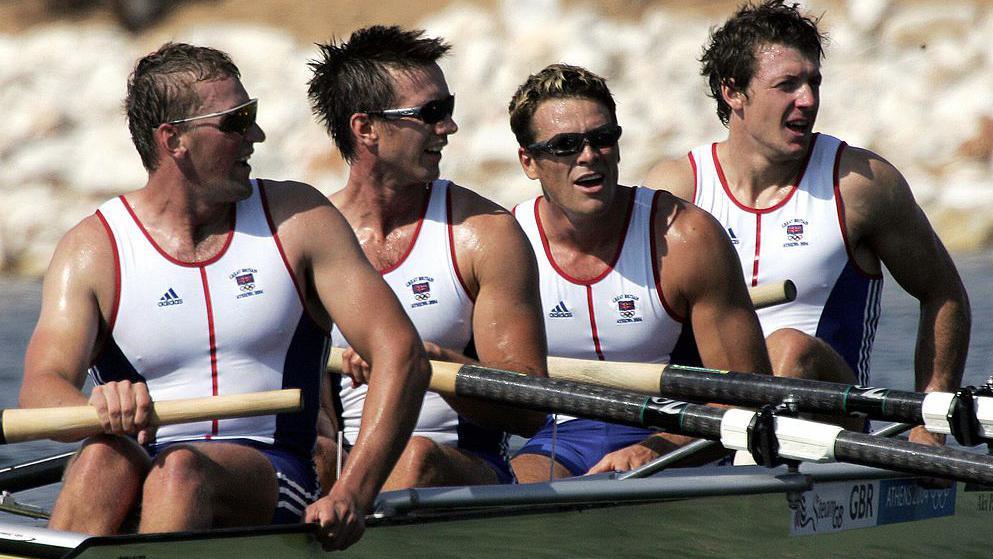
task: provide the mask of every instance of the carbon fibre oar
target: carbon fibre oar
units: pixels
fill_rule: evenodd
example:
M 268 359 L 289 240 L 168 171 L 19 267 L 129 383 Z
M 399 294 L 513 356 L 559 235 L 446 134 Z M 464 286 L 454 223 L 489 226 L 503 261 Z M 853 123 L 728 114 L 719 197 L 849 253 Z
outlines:
M 656 428 L 693 437 L 720 440 L 725 447 L 738 450 L 751 450 L 759 463 L 773 464 L 779 458 L 821 462 L 837 461 L 901 471 L 913 474 L 993 485 L 993 456 L 946 447 L 934 447 L 897 439 L 887 439 L 845 430 L 836 426 L 788 417 L 770 415 L 765 409 L 755 412 L 738 409 L 725 409 L 660 398 L 634 392 L 558 379 L 540 378 L 474 365 L 462 365 L 432 361 L 433 373 L 430 387 L 433 391 L 477 398 L 542 411 L 551 411 L 611 422 Z
M 548 357 L 549 376 L 682 399 L 754 407 L 791 399 L 800 411 L 837 415 L 864 415 L 873 419 L 926 426 L 929 432 L 951 434 L 964 446 L 972 446 L 993 439 L 993 398 L 987 387 L 981 389 L 965 388 L 953 393 L 932 392 L 926 393 L 845 384 L 676 365 L 597 361 Z
M 303 407 L 299 388 L 269 391 L 190 399 L 157 401 L 153 403 L 152 425 L 162 425 L 236 417 L 244 417 L 296 411 Z M 41 408 L 16 408 L 0 410 L 0 444 L 59 437 L 82 437 L 102 432 L 102 426 L 95 408 L 88 406 Z

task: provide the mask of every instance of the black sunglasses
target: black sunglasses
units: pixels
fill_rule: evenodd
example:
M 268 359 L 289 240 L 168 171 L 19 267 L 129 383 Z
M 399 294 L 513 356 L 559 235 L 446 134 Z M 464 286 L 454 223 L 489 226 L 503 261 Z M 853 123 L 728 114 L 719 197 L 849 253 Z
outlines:
M 170 121 L 167 124 L 175 125 L 198 120 L 220 116 L 222 117 L 218 124 L 218 129 L 223 132 L 228 133 L 237 133 L 243 135 L 256 123 L 258 104 L 258 99 L 250 99 L 249 101 L 227 110 L 203 115 Z
M 616 146 L 622 132 L 621 126 L 614 124 L 607 124 L 583 133 L 572 132 L 558 134 L 543 142 L 535 142 L 526 147 L 527 151 L 534 152 L 539 152 L 543 151 L 558 156 L 565 156 L 579 153 L 587 142 L 595 149 L 601 149 Z
M 431 101 L 419 107 L 392 109 L 388 109 L 376 111 L 365 111 L 370 115 L 378 115 L 388 119 L 398 119 L 407 117 L 416 118 L 427 124 L 435 124 L 440 121 L 451 116 L 454 111 L 454 107 L 455 99 L 454 95 L 448 95 L 447 97 Z

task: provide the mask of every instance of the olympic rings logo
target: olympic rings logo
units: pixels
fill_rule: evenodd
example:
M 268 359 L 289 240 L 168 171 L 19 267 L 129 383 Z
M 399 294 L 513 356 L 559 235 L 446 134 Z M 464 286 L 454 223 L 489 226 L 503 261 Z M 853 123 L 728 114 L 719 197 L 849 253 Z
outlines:
M 255 289 L 255 285 L 253 284 L 247 284 L 239 286 L 240 290 L 246 292 L 251 291 Z
M 429 292 L 425 293 L 415 294 L 415 300 L 419 301 L 423 301 L 427 300 L 431 298 L 431 294 Z

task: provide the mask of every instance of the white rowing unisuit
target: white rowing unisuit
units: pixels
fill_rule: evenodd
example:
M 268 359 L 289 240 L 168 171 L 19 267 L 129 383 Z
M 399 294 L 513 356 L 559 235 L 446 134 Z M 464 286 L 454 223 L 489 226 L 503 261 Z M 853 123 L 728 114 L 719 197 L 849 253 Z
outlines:
M 154 400 L 202 397 L 298 387 L 304 392 L 304 413 L 217 420 L 159 427 L 156 439 L 158 443 L 183 440 L 239 438 L 274 444 L 309 462 L 314 444 L 320 380 L 329 347 L 328 338 L 304 310 L 302 299 L 269 218 L 261 183 L 253 181 L 253 194 L 236 205 L 232 232 L 220 252 L 208 261 L 190 264 L 171 257 L 154 242 L 123 196 L 108 201 L 96 211 L 112 240 L 116 264 L 116 294 L 109 327 L 110 334 L 89 372 L 97 383 L 124 380 L 145 381 Z
M 474 302 L 467 291 L 456 267 L 451 222 L 449 181 L 439 180 L 429 185 L 429 199 L 406 253 L 396 264 L 380 273 L 392 289 L 415 326 L 422 339 L 462 353 L 471 345 Z M 429 391 L 425 396 L 413 435 L 427 437 L 440 444 L 466 449 L 503 454 L 505 435 L 501 432 L 485 430 L 460 417 L 439 395 Z M 365 384 L 355 387 L 349 377 L 340 374 L 338 383 L 332 383 L 333 394 L 346 438 L 354 445 L 361 425 L 361 414 L 367 391 Z M 345 347 L 349 345 L 336 327 L 332 332 L 332 342 L 335 347 Z
M 730 191 L 716 151 L 717 143 L 694 148 L 688 155 L 695 174 L 695 204 L 713 215 L 722 223 L 738 254 L 746 281 L 752 286 L 789 279 L 796 284 L 797 297 L 794 302 L 759 310 L 758 314 L 765 336 L 783 327 L 791 327 L 825 340 L 846 360 L 863 386 L 869 382 L 869 358 L 879 316 L 883 276 L 862 271 L 850 254 L 843 217 L 844 208 L 838 189 L 838 164 L 846 144 L 832 136 L 816 134 L 799 180 L 779 203 L 767 209 L 751 208 L 736 199 Z
M 571 276 L 556 264 L 538 212 L 539 205 L 548 203 L 541 197 L 523 202 L 513 210 L 531 244 L 538 261 L 541 302 L 548 344 L 549 355 L 583 359 L 650 363 L 667 362 L 683 332 L 683 318 L 675 316 L 665 301 L 658 281 L 660 270 L 656 269 L 657 256 L 652 237 L 656 191 L 644 188 L 635 188 L 630 199 L 623 235 L 619 241 L 617 254 L 603 274 L 596 278 L 581 280 Z M 559 423 L 575 419 L 571 416 L 559 415 Z

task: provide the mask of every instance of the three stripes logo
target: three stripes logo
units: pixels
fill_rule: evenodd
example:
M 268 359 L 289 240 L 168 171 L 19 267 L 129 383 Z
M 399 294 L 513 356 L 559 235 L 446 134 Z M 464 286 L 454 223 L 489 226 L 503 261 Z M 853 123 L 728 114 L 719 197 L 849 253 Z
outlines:
M 164 307 L 182 304 L 184 300 L 175 292 L 173 288 L 169 288 L 163 295 L 159 300 L 157 304 L 160 307 Z
M 563 301 L 560 301 L 548 314 L 549 318 L 571 318 L 574 316 L 572 312 L 567 307 Z

